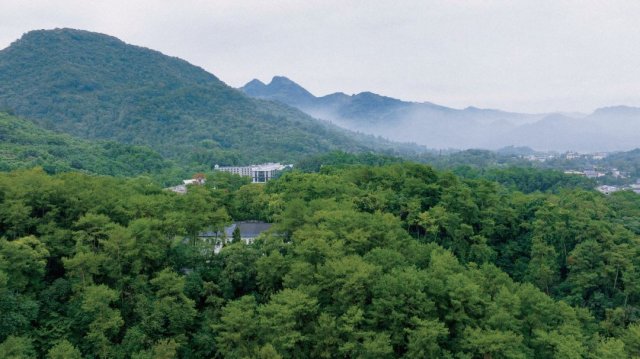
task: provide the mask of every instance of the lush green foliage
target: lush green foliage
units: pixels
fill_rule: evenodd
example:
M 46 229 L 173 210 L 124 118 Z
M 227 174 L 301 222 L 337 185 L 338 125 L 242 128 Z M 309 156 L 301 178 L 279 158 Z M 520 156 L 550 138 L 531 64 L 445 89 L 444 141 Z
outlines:
M 596 182 L 584 177 L 567 175 L 560 171 L 553 169 L 540 169 L 526 166 L 529 162 L 515 160 L 507 156 L 503 156 L 489 151 L 471 150 L 438 156 L 431 156 L 427 154 L 421 154 L 418 158 L 422 161 L 434 167 L 445 170 L 449 170 L 461 177 L 469 179 L 485 179 L 497 182 L 507 187 L 513 188 L 525 193 L 539 192 L 557 192 L 563 189 L 572 188 L 590 189 L 596 187 Z M 339 168 L 362 165 L 377 166 L 406 162 L 404 158 L 376 153 L 347 153 L 340 151 L 334 151 L 329 153 L 306 157 L 296 163 L 295 168 L 305 172 L 319 172 L 323 166 L 330 166 Z
M 59 134 L 39 128 L 30 122 L 0 112 L 0 171 L 7 171 L 20 168 L 31 168 L 39 166 L 49 173 L 55 173 L 73 171 L 80 171 L 113 176 L 134 176 L 144 174 L 151 174 L 158 176 L 163 173 L 167 174 L 177 171 L 171 163 L 165 160 L 157 153 L 145 147 L 119 144 L 112 142 L 92 142 L 76 139 L 67 135 Z
M 640 197 L 628 192 L 608 197 L 578 189 L 549 193 L 524 194 L 485 180 L 465 179 L 421 165 L 402 163 L 383 166 L 323 167 L 321 173 L 290 172 L 264 186 L 249 184 L 239 177 L 220 172 L 182 196 L 162 190 L 148 180 L 93 177 L 76 173 L 49 175 L 37 170 L 0 174 L 0 352 L 12 356 L 128 358 L 216 357 L 235 358 L 343 357 L 560 358 L 616 358 L 640 356 L 640 227 L 637 222 Z M 196 239 L 200 230 L 219 230 L 233 218 L 261 218 L 275 222 L 272 231 L 250 246 L 234 240 L 215 255 L 212 242 Z
M 343 167 L 357 165 L 381 166 L 382 165 L 404 162 L 402 158 L 382 154 L 370 153 L 348 153 L 340 151 L 333 151 L 331 152 L 313 156 L 309 156 L 302 159 L 295 164 L 295 168 L 303 172 L 319 172 L 323 166 Z
M 567 175 L 560 171 L 529 168 L 525 167 L 511 167 L 503 169 L 492 168 L 479 172 L 476 177 L 495 181 L 503 185 L 514 188 L 525 193 L 530 193 L 538 191 L 543 192 L 558 192 L 563 189 L 570 188 L 591 189 L 596 186 L 596 182 L 585 177 L 572 175 Z M 470 173 L 465 173 L 463 168 L 457 168 L 455 172 L 460 174 L 464 174 L 468 178 Z

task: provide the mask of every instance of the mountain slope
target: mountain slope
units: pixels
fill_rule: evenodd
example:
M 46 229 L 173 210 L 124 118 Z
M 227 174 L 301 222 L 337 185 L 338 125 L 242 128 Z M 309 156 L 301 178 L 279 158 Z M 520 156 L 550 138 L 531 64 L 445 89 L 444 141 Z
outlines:
M 156 174 L 171 169 L 173 165 L 162 158 L 159 154 L 145 147 L 127 145 L 111 142 L 91 142 L 74 138 L 70 136 L 56 133 L 42 129 L 28 121 L 14 117 L 4 113 L 0 113 L 0 170 L 4 171 L 22 168 L 31 168 L 35 166 L 40 166 L 50 173 L 64 172 L 73 170 L 105 175 L 126 176 L 133 176 L 148 173 Z
M 71 29 L 31 31 L 0 53 L 0 108 L 8 109 L 45 127 L 85 138 L 114 140 L 125 143 L 147 145 L 167 156 L 194 163 L 223 164 L 270 160 L 290 160 L 307 154 L 337 149 L 352 151 L 366 149 L 343 131 L 319 122 L 297 110 L 278 104 L 255 100 L 228 86 L 211 74 L 180 59 L 167 56 L 155 51 L 127 44 L 111 36 Z

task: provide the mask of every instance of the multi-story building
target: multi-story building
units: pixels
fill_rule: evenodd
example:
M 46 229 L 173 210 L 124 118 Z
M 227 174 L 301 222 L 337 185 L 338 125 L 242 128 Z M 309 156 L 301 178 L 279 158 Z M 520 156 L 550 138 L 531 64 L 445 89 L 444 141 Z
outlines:
M 221 167 L 217 165 L 215 166 L 215 170 L 232 173 L 237 175 L 251 177 L 253 183 L 265 183 L 275 177 L 279 171 L 283 170 L 286 166 L 279 163 L 266 163 L 257 165 L 243 166 Z
M 232 173 L 235 174 L 242 176 L 252 176 L 252 166 L 241 166 L 220 167 L 216 164 L 215 169 L 215 170 Z

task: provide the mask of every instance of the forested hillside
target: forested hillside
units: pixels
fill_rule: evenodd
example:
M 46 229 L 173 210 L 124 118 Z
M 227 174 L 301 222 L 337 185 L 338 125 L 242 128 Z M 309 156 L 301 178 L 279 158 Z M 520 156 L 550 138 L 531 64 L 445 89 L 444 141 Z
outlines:
M 10 110 L 44 127 L 88 139 L 106 139 L 124 143 L 149 146 L 161 154 L 178 160 L 183 165 L 199 164 L 220 165 L 266 161 L 291 161 L 303 155 L 337 149 L 350 151 L 363 150 L 366 146 L 355 140 L 346 131 L 315 120 L 301 112 L 287 106 L 249 98 L 239 91 L 229 87 L 213 75 L 180 59 L 167 56 L 155 51 L 130 45 L 110 36 L 72 29 L 31 31 L 0 53 L 0 109 Z
M 0 171 L 7 171 L 20 168 L 26 169 L 39 166 L 49 173 L 54 173 L 72 171 L 79 171 L 97 174 L 117 176 L 134 176 L 144 174 L 159 176 L 163 173 L 170 176 L 171 172 L 178 172 L 174 165 L 164 159 L 157 153 L 145 147 L 121 144 L 113 142 L 80 140 L 67 135 L 55 133 L 38 127 L 28 121 L 11 116 L 5 113 L 0 113 Z
M 609 197 L 568 184 L 550 193 L 523 193 L 483 179 L 465 179 L 421 165 L 364 157 L 373 165 L 323 166 L 319 173 L 290 172 L 264 186 L 248 184 L 245 179 L 224 173 L 210 174 L 206 185 L 191 187 L 184 196 L 165 191 L 147 179 L 120 179 L 72 173 L 49 175 L 37 170 L 0 173 L 0 352 L 10 357 L 93 358 L 509 358 L 623 358 L 640 356 L 640 195 L 619 192 Z M 201 230 L 218 230 L 235 219 L 263 219 L 275 224 L 252 245 L 231 241 L 216 255 L 211 242 L 195 238 Z

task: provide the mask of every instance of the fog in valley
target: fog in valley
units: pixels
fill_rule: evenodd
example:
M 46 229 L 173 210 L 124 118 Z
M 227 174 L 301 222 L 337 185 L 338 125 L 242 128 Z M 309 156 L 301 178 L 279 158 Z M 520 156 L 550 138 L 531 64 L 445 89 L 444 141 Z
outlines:
M 570 113 L 548 113 L 530 114 L 472 107 L 456 109 L 425 102 L 408 102 L 368 92 L 351 95 L 336 93 L 320 97 L 315 96 L 293 81 L 277 75 L 268 85 L 254 79 L 241 89 L 250 96 L 277 101 L 296 107 L 312 116 L 351 130 L 384 137 L 394 141 L 415 143 L 434 149 L 460 149 L 477 148 L 494 150 L 509 146 L 525 146 L 541 151 L 576 151 L 587 152 L 628 150 L 638 147 L 638 135 L 640 131 L 640 107 L 614 106 L 599 109 L 590 114 Z

